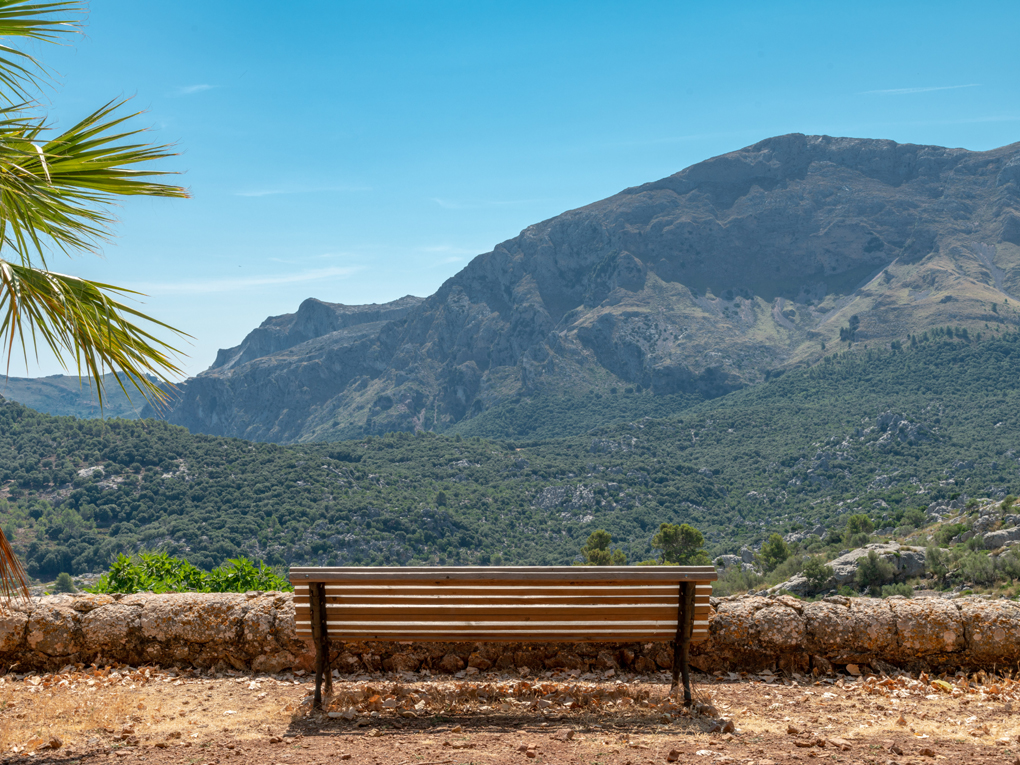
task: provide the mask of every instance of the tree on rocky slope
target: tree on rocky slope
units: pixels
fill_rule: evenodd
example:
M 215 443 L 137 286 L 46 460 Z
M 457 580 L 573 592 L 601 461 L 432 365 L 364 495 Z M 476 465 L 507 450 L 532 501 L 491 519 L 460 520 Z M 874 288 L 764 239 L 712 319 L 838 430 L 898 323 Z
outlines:
M 86 8 L 84 2 L 32 2 L 24 0 L 0 0 L 0 279 L 0 340 L 9 365 L 17 347 L 28 360 L 29 348 L 37 355 L 40 345 L 62 360 L 72 359 L 79 375 L 90 377 L 102 405 L 102 374 L 115 370 L 120 387 L 130 385 L 151 401 L 165 401 L 164 385 L 181 372 L 174 360 L 178 350 L 152 333 L 162 330 L 181 336 L 179 331 L 125 304 L 122 299 L 137 292 L 56 272 L 49 265 L 54 255 L 96 254 L 111 232 L 113 218 L 108 209 L 118 196 L 187 197 L 185 189 L 155 181 L 167 172 L 149 168 L 151 162 L 173 156 L 168 147 L 148 144 L 140 139 L 141 131 L 125 124 L 137 114 L 123 113 L 124 101 L 110 101 L 65 131 L 56 130 L 43 112 L 39 92 L 50 81 L 48 71 L 29 53 L 14 46 L 17 42 L 52 43 L 78 31 Z M 19 590 L 27 594 L 23 571 L 9 543 L 0 530 L 0 593 L 8 597 Z
M 708 565 L 710 561 L 707 553 L 703 550 L 704 542 L 704 536 L 699 530 L 685 523 L 679 524 L 662 523 L 652 540 L 651 547 L 660 550 L 660 563 L 666 564 L 689 565 Z
M 603 529 L 598 529 L 590 534 L 585 544 L 581 549 L 581 554 L 584 559 L 583 565 L 595 565 L 599 566 L 618 565 L 626 565 L 626 555 L 621 549 L 611 550 L 612 536 Z

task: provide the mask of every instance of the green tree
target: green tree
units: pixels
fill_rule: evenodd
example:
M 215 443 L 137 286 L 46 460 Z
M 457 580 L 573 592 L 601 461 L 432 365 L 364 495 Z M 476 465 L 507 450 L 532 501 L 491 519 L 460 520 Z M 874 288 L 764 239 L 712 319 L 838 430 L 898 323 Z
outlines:
M 864 514 L 853 514 L 847 520 L 844 535 L 844 541 L 848 542 L 856 536 L 862 534 L 868 535 L 874 531 L 874 525 L 870 518 Z
M 921 508 L 911 508 L 906 511 L 903 519 L 905 523 L 917 528 L 922 528 L 928 523 L 924 510 Z
M 875 550 L 869 550 L 867 556 L 858 560 L 858 567 L 854 578 L 862 590 L 873 588 L 877 591 L 884 584 L 892 580 L 895 574 L 893 565 L 880 556 Z
M 802 570 L 802 574 L 806 577 L 811 588 L 816 591 L 821 590 L 834 575 L 834 570 L 832 566 L 827 565 L 821 556 L 811 556 L 806 561 Z
M 585 544 L 581 549 L 581 553 L 584 559 L 583 565 L 626 565 L 626 556 L 621 549 L 609 550 L 612 539 L 610 534 L 604 530 L 600 529 L 590 534 Z
M 708 565 L 710 560 L 707 553 L 702 549 L 704 545 L 704 537 L 699 530 L 685 523 L 679 525 L 667 523 L 662 523 L 652 540 L 651 546 L 655 549 L 660 550 L 660 563 L 684 565 Z
M 781 535 L 777 533 L 772 533 L 762 547 L 757 557 L 762 568 L 766 571 L 771 571 L 790 557 L 791 552 L 787 544 Z
M 928 572 L 935 576 L 940 583 L 944 583 L 950 569 L 950 563 L 948 551 L 942 549 L 934 545 L 926 547 L 925 554 L 925 561 Z
M 27 364 L 29 349 L 48 348 L 58 359 L 73 359 L 79 375 L 89 375 L 102 405 L 104 372 L 114 370 L 122 390 L 129 384 L 155 403 L 167 399 L 163 386 L 181 372 L 174 360 L 178 350 L 152 333 L 161 330 L 182 334 L 120 301 L 133 291 L 52 271 L 48 255 L 98 254 L 100 245 L 111 235 L 114 217 L 108 210 L 118 196 L 187 197 L 185 189 L 155 181 L 166 172 L 151 169 L 151 162 L 173 156 L 166 146 L 149 145 L 140 140 L 141 130 L 126 126 L 133 114 L 123 114 L 123 101 L 110 101 L 64 131 L 55 130 L 42 108 L 42 88 L 50 81 L 48 72 L 33 55 L 15 44 L 55 43 L 78 30 L 87 8 L 82 1 L 36 3 L 29 0 L 0 0 L 0 220 L 0 342 L 10 362 L 16 346 L 21 348 Z M 28 596 L 24 573 L 9 544 L 0 531 L 0 589 L 7 597 L 19 590 Z
M 72 593 L 77 592 L 69 573 L 65 572 L 61 572 L 57 577 L 54 586 L 54 591 L 58 593 Z

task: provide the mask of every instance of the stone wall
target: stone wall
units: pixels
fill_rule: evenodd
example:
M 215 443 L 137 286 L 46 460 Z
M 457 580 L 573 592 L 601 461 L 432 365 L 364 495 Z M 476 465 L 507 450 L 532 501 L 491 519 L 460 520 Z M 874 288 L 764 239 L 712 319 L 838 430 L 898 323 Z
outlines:
M 934 669 L 1017 669 L 1020 662 L 1020 604 L 978 597 L 905 599 L 829 598 L 812 604 L 783 596 L 714 600 L 710 639 L 692 650 L 692 665 L 704 671 L 765 669 L 805 672 L 849 664 Z M 0 606 L 0 670 L 54 669 L 73 663 L 153 664 L 275 672 L 293 668 L 310 669 L 314 658 L 310 644 L 295 638 L 293 596 L 280 593 L 101 596 L 68 594 Z M 333 667 L 344 673 L 385 670 L 449 672 L 494 669 L 594 668 L 646 672 L 669 668 L 672 656 L 667 644 L 581 645 L 345 643 L 333 642 Z

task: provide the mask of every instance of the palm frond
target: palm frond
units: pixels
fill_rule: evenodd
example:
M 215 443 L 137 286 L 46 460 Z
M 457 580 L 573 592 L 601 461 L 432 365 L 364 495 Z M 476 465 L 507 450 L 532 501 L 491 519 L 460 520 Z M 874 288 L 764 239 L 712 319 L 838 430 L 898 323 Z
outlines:
M 57 42 L 62 35 L 76 32 L 87 7 L 81 2 L 56 2 L 38 3 L 25 0 L 0 0 L 0 38 L 17 37 L 46 42 Z M 0 43 L 0 96 L 6 100 L 28 100 L 30 89 L 38 88 L 42 77 L 46 74 L 46 68 L 27 52 Z
M 0 529 L 0 593 L 6 600 L 16 595 L 20 594 L 27 599 L 29 595 L 26 579 L 23 569 L 2 529 Z
M 183 373 L 174 360 L 180 351 L 137 324 L 135 320 L 147 322 L 183 337 L 187 335 L 117 300 L 117 296 L 141 294 L 134 291 L 0 259 L 0 339 L 8 355 L 8 368 L 15 344 L 20 344 L 26 356 L 30 345 L 38 356 L 40 344 L 52 351 L 58 359 L 74 358 L 79 376 L 86 375 L 96 381 L 98 401 L 103 404 L 102 375 L 114 370 L 119 387 L 128 395 L 125 380 L 156 406 L 165 404 L 168 399 L 167 387 L 173 388 L 172 378 Z M 157 383 L 148 378 L 149 373 L 157 377 Z
M 20 105 L 0 109 L 0 227 L 0 247 L 6 246 L 17 252 L 25 265 L 34 255 L 44 263 L 47 250 L 54 247 L 67 253 L 97 250 L 98 244 L 108 237 L 112 218 L 106 209 L 116 197 L 140 195 L 185 198 L 189 195 L 182 187 L 158 182 L 153 179 L 172 173 L 138 165 L 173 156 L 169 146 L 143 144 L 136 139 L 145 129 L 125 129 L 124 124 L 138 114 L 116 114 L 125 102 L 113 100 L 61 134 L 44 141 L 45 122 L 25 115 Z

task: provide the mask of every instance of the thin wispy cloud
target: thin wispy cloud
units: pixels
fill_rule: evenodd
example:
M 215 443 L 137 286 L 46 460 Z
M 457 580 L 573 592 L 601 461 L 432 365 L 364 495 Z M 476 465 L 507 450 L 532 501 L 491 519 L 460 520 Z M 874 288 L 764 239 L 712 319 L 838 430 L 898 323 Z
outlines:
M 546 202 L 551 200 L 543 199 L 507 200 L 503 201 L 497 200 L 481 200 L 464 202 L 433 197 L 429 199 L 444 209 L 455 210 L 465 210 L 511 206 L 532 204 Z
M 177 87 L 173 94 L 175 96 L 181 97 L 195 94 L 213 89 L 215 86 L 208 84 L 194 84 L 196 85 L 183 86 Z
M 352 266 L 308 270 L 294 273 L 274 275 L 245 276 L 220 279 L 134 284 L 131 288 L 148 295 L 185 294 L 207 294 L 242 291 L 247 289 L 324 280 L 348 276 L 362 269 Z
M 260 197 L 280 195 L 338 192 L 351 192 L 368 191 L 371 187 L 361 186 L 301 186 L 247 190 L 235 192 L 235 196 L 255 198 Z
M 980 84 L 967 84 L 963 85 L 941 86 L 918 87 L 864 91 L 859 94 L 866 95 L 903 95 L 970 88 L 980 87 Z
M 485 251 L 477 248 L 470 248 L 456 247 L 448 245 L 438 245 L 436 246 L 426 246 L 421 248 L 422 252 L 455 255 L 473 255 Z
M 352 252 L 327 252 L 312 255 L 300 256 L 286 258 L 278 257 L 268 257 L 267 260 L 274 262 L 292 265 L 330 259 L 357 257 L 358 253 Z

